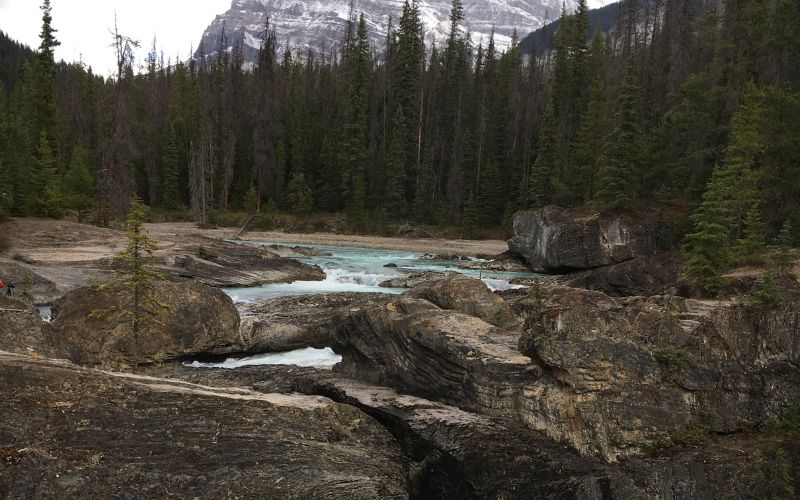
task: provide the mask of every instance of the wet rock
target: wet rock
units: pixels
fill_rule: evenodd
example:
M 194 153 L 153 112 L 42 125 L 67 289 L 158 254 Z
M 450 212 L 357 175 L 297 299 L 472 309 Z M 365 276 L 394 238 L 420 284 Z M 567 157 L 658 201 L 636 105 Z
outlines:
M 276 298 L 250 307 L 247 315 L 242 318 L 239 342 L 241 352 L 255 353 L 280 352 L 309 347 L 322 348 L 330 346 L 330 332 L 333 328 L 333 322 L 340 311 L 386 303 L 391 299 L 385 294 L 339 293 Z
M 325 279 L 325 273 L 317 266 L 312 266 L 293 259 L 284 258 L 259 246 L 242 244 L 236 244 L 204 237 L 201 244 L 181 251 L 177 251 L 162 261 L 163 268 L 169 278 L 175 281 L 192 280 L 219 288 L 251 287 L 277 283 L 290 283 L 296 281 L 316 281 Z
M 384 281 L 385 282 L 380 283 L 380 287 L 385 288 L 413 288 L 423 283 L 444 279 L 446 277 L 451 276 L 455 276 L 459 273 L 449 272 L 437 272 L 432 271 L 426 272 L 416 273 Z
M 393 263 L 390 263 L 383 266 L 385 268 L 391 268 L 395 269 L 399 267 L 398 265 Z
M 607 217 L 596 214 L 584 214 L 551 206 L 540 210 L 520 212 L 515 215 L 513 220 L 515 236 L 509 242 L 509 248 L 512 252 L 525 258 L 529 267 L 535 271 L 556 273 L 595 268 L 625 262 L 639 256 L 651 256 L 674 248 L 675 240 L 670 226 L 662 223 L 636 222 L 621 216 Z
M 221 291 L 198 283 L 182 283 L 159 282 L 155 287 L 155 298 L 168 307 L 157 320 L 148 320 L 149 332 L 141 332 L 135 340 L 129 323 L 110 313 L 120 308 L 120 298 L 112 293 L 91 288 L 82 288 L 70 292 L 53 304 L 53 323 L 57 333 L 54 337 L 55 346 L 68 360 L 85 365 L 143 363 L 200 354 L 224 354 L 239 351 L 239 314 L 230 298 Z
M 408 498 L 407 471 L 402 450 L 390 434 L 370 417 L 352 407 L 335 403 L 325 397 L 259 393 L 248 389 L 199 386 L 183 382 L 130 375 L 115 375 L 50 361 L 0 354 L 0 458 L 0 493 L 11 498 L 162 498 L 169 495 L 184 498 Z
M 512 323 L 515 318 L 510 308 L 501 297 L 491 292 L 485 283 L 480 280 L 457 274 L 452 274 L 437 280 L 424 282 L 405 293 L 406 296 L 427 300 L 444 309 L 457 311 L 480 318 L 489 323 L 498 326 L 503 326 Z
M 574 287 L 600 291 L 615 296 L 647 296 L 659 294 L 677 285 L 679 280 L 680 266 L 676 256 L 669 254 L 652 257 L 638 257 L 632 260 L 583 272 L 577 275 L 567 277 L 567 285 Z

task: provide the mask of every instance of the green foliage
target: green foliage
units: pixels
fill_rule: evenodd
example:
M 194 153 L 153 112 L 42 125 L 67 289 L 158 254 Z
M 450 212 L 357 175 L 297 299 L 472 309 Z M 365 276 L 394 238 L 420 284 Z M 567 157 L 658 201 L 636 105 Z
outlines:
M 247 192 L 244 199 L 243 204 L 243 208 L 247 213 L 251 214 L 255 214 L 258 210 L 258 206 L 259 204 L 257 188 L 253 184 Z
M 133 343 L 138 342 L 140 334 L 152 334 L 163 322 L 162 318 L 170 310 L 169 306 L 159 301 L 154 288 L 158 282 L 163 280 L 163 276 L 152 261 L 152 255 L 157 249 L 157 243 L 146 234 L 144 225 L 147 215 L 146 207 L 136 195 L 131 200 L 126 225 L 128 244 L 125 250 L 115 258 L 117 265 L 116 278 L 109 282 L 100 286 L 99 289 L 114 294 L 117 298 L 119 306 L 107 311 L 94 311 L 94 315 L 129 325 L 133 334 Z
M 718 167 L 714 172 L 708 188 L 703 197 L 703 201 L 698 210 L 692 216 L 695 231 L 686 237 L 687 246 L 686 251 L 688 256 L 684 270 L 684 277 L 690 282 L 700 286 L 707 292 L 713 294 L 718 293 L 725 282 L 722 276 L 728 268 L 732 258 L 730 250 L 728 216 L 729 208 L 727 186 L 723 183 L 722 170 Z
M 691 364 L 693 360 L 691 354 L 687 351 L 683 349 L 668 346 L 654 351 L 654 356 L 657 361 L 670 370 L 677 370 Z
M 698 446 L 707 442 L 710 437 L 710 430 L 704 426 L 698 424 L 675 430 L 669 433 L 669 441 L 675 446 L 683 447 L 686 446 Z
M 745 221 L 744 232 L 744 238 L 739 240 L 737 250 L 738 260 L 743 263 L 758 263 L 760 259 L 761 254 L 766 248 L 762 217 L 760 207 L 758 203 L 753 203 L 747 213 Z
M 294 176 L 288 186 L 288 201 L 293 213 L 299 216 L 304 217 L 310 214 L 313 208 L 313 194 L 305 179 L 304 174 L 300 173 Z
M 86 153 L 81 147 L 77 147 L 73 152 L 69 168 L 63 182 L 64 186 L 65 202 L 66 207 L 77 212 L 79 222 L 82 222 L 85 214 L 95 206 L 95 200 L 93 194 L 94 184 L 94 180 L 86 165 Z
M 769 271 L 760 277 L 756 285 L 746 298 L 745 305 L 750 308 L 760 309 L 774 307 L 779 305 L 781 301 L 779 291 L 777 287 L 776 280 L 777 276 L 775 271 Z
M 774 254 L 772 265 L 778 272 L 788 272 L 792 269 L 794 261 L 791 252 L 794 242 L 791 222 L 788 218 L 784 223 L 778 235 L 777 244 L 777 248 Z

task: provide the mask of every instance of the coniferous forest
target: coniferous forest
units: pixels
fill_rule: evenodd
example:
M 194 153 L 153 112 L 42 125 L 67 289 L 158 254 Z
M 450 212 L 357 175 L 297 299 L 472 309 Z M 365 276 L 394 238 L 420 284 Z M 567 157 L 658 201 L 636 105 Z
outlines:
M 460 0 L 452 0 L 450 36 L 438 45 L 428 41 L 415 2 L 407 2 L 391 27 L 385 48 L 369 45 L 365 20 L 354 11 L 337 49 L 323 54 L 290 52 L 269 26 L 255 67 L 244 66 L 241 40 L 232 51 L 176 62 L 158 52 L 156 41 L 146 61 L 134 61 L 133 50 L 139 43 L 116 31 L 112 41 L 117 60 L 117 74 L 104 79 L 79 63 L 54 62 L 58 33 L 51 28 L 50 1 L 44 0 L 41 46 L 34 52 L 3 37 L 0 41 L 0 170 L 4 213 L 58 218 L 68 213 L 103 224 L 124 215 L 134 192 L 156 210 L 191 213 L 198 222 L 211 222 L 229 212 L 291 213 L 297 216 L 340 213 L 352 231 L 382 231 L 387 225 L 407 222 L 458 226 L 466 237 L 486 228 L 507 227 L 516 210 L 553 205 L 665 217 L 683 225 L 698 268 L 724 264 L 734 248 L 753 250 L 775 241 L 780 234 L 797 241 L 800 230 L 800 5 L 795 0 L 649 0 L 620 2 L 616 21 L 607 33 L 593 25 L 584 0 L 574 12 L 562 12 L 551 50 L 536 46 L 524 55 L 518 38 L 502 53 L 491 39 L 475 47 L 459 25 L 465 18 Z

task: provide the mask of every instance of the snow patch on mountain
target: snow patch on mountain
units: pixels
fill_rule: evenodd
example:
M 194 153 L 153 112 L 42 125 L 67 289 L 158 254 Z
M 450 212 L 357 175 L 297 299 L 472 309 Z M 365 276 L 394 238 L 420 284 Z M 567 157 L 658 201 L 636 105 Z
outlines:
M 281 47 L 289 46 L 294 52 L 312 50 L 316 53 L 326 53 L 339 47 L 349 14 L 349 0 L 233 0 L 231 9 L 214 20 L 204 33 L 198 53 L 210 55 L 217 53 L 223 44 L 227 51 L 239 40 L 243 41 L 245 61 L 252 63 L 256 60 L 267 19 L 276 31 Z M 495 30 L 495 43 L 501 51 L 509 46 L 514 28 L 518 30 L 520 38 L 558 17 L 561 9 L 561 0 L 464 0 L 465 20 L 462 28 L 470 33 L 473 44 L 487 43 L 491 32 Z M 372 45 L 381 52 L 384 48 L 390 17 L 395 27 L 402 12 L 403 0 L 355 0 L 355 11 L 364 13 Z M 441 45 L 448 36 L 451 0 L 419 0 L 421 18 L 426 30 L 426 43 Z M 593 8 L 607 4 L 610 0 L 590 0 L 589 7 Z M 577 4 L 577 0 L 566 0 L 567 8 L 572 10 Z

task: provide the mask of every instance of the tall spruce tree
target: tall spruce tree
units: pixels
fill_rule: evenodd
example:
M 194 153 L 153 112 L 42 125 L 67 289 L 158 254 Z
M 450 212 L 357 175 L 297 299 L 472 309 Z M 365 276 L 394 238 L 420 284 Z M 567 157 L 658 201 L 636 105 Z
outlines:
M 684 277 L 690 282 L 700 286 L 707 292 L 711 294 L 717 294 L 725 282 L 722 276 L 728 268 L 732 258 L 729 239 L 729 195 L 728 188 L 724 180 L 723 168 L 717 167 L 714 172 L 699 208 L 692 216 L 694 232 L 686 236 L 686 249 L 688 256 L 684 270 Z
M 69 167 L 63 182 L 64 191 L 65 207 L 75 211 L 79 222 L 82 222 L 85 215 L 89 211 L 95 206 L 94 190 L 94 180 L 87 166 L 87 152 L 81 147 L 76 147 L 73 151 Z

